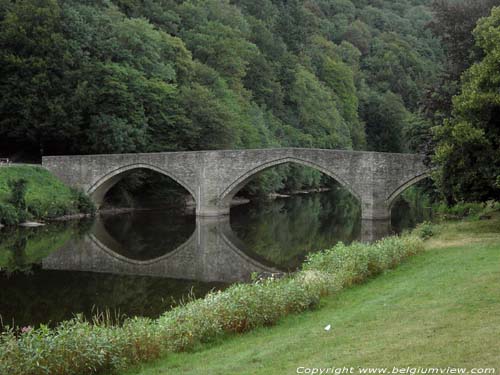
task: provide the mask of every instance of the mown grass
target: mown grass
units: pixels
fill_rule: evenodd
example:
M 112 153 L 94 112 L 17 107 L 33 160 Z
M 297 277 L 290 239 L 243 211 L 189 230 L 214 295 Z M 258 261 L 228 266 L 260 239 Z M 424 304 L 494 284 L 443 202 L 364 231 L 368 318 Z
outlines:
M 82 193 L 74 190 L 67 186 L 49 172 L 41 167 L 23 165 L 25 166 L 12 166 L 0 168 L 0 223 L 11 225 L 16 224 L 27 219 L 35 219 L 52 218 L 69 214 L 73 214 L 83 212 L 88 213 L 93 212 L 94 207 L 86 196 Z M 25 196 L 25 203 L 26 207 L 22 210 L 14 206 L 11 201 L 12 192 L 9 186 L 9 181 L 16 181 L 21 179 L 26 180 L 27 184 Z
M 397 268 L 385 271 L 383 275 L 364 284 L 322 299 L 320 309 L 286 317 L 275 327 L 258 329 L 244 335 L 238 335 L 207 345 L 199 346 L 194 352 L 169 354 L 161 360 L 132 369 L 126 375 L 190 374 L 295 374 L 297 367 L 394 367 L 493 367 L 500 371 L 500 266 L 500 215 L 494 212 L 492 220 L 449 222 L 432 225 L 434 234 L 426 243 L 426 251 L 411 258 Z M 327 324 L 333 325 L 330 332 L 323 330 Z

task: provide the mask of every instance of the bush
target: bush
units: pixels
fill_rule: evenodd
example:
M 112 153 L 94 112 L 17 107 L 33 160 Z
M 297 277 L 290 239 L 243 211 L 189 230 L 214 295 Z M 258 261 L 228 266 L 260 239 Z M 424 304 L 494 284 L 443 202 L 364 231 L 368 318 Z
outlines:
M 484 209 L 485 205 L 481 203 L 467 202 L 461 202 L 449 207 L 446 204 L 442 203 L 435 208 L 436 212 L 442 216 L 446 218 L 455 218 L 459 219 L 470 216 L 478 214 Z
M 0 336 L 0 368 L 1 374 L 26 375 L 51 374 L 59 375 L 76 374 L 80 375 L 112 372 L 138 362 L 157 358 L 160 353 L 161 346 L 154 325 L 154 320 L 142 318 L 128 319 L 122 327 L 103 324 L 93 324 L 78 317 L 70 320 L 62 323 L 53 329 L 43 326 L 37 329 L 25 326 L 18 335 L 10 328 Z
M 431 222 L 427 221 L 421 223 L 416 227 L 415 232 L 419 237 L 425 240 L 435 235 L 435 230 L 434 226 Z
M 63 323 L 51 330 L 44 326 L 37 329 L 28 329 L 18 335 L 11 329 L 0 335 L 0 373 L 15 375 L 55 374 L 78 375 L 113 372 L 135 363 L 156 358 L 166 352 L 189 350 L 201 343 L 211 341 L 225 334 L 244 332 L 255 328 L 274 324 L 286 315 L 303 311 L 318 306 L 321 296 L 338 292 L 343 288 L 362 281 L 398 264 L 404 259 L 422 250 L 422 239 L 412 236 L 386 238 L 373 244 L 356 243 L 348 246 L 341 243 L 330 249 L 309 256 L 301 271 L 283 278 L 259 280 L 251 284 L 236 284 L 223 291 L 210 293 L 203 299 L 194 300 L 167 312 L 155 320 L 139 318 L 125 320 L 122 326 L 114 326 L 105 321 L 97 321 L 91 324 L 78 318 Z
M 500 211 L 500 202 L 492 201 L 488 201 L 483 203 L 475 202 L 461 202 L 449 207 L 443 203 L 433 207 L 434 211 L 440 216 L 446 219 L 458 219 L 467 218 L 473 220 L 479 219 L 482 215 L 486 215 L 495 212 Z
M 83 192 L 75 189 L 73 192 L 77 211 L 81 213 L 94 215 L 96 211 L 96 207 L 92 200 L 91 201 L 90 197 Z
M 8 184 L 11 193 L 10 202 L 13 206 L 20 210 L 24 210 L 26 206 L 26 199 L 25 199 L 28 181 L 23 178 L 13 180 L 9 180 Z
M 18 213 L 18 210 L 13 206 L 11 204 L 5 203 L 0 202 L 0 224 L 7 225 L 14 225 L 19 223 L 20 221 Z
M 374 276 L 387 269 L 392 268 L 399 264 L 402 260 L 421 251 L 423 247 L 422 241 L 418 238 L 413 236 L 408 236 L 398 237 L 394 236 L 385 238 L 373 244 L 355 243 L 349 246 L 340 243 L 331 249 L 315 253 L 309 256 L 304 265 L 304 270 L 312 270 L 335 275 L 336 281 L 341 288 L 363 281 L 369 277 Z

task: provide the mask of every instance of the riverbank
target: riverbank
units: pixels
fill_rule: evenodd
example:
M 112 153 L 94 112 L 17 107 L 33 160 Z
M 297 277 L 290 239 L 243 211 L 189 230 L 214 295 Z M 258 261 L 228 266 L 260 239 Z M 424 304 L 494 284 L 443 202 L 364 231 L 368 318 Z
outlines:
M 500 282 L 500 212 L 489 212 L 490 220 L 480 220 L 475 218 L 437 224 L 427 224 L 416 230 L 431 237 L 425 242 L 425 251 L 413 257 L 396 269 L 388 271 L 367 283 L 324 298 L 317 310 L 287 317 L 274 327 L 260 328 L 248 334 L 233 336 L 209 345 L 199 346 L 194 352 L 170 354 L 161 360 L 134 369 L 123 374 L 131 375 L 170 374 L 296 374 L 299 367 L 389 367 L 391 372 L 393 367 L 493 367 L 499 371 L 498 337 L 500 337 L 500 295 L 497 288 Z M 330 332 L 323 329 L 331 324 Z
M 137 318 L 126 319 L 121 325 L 116 325 L 105 316 L 98 317 L 92 323 L 78 318 L 60 324 L 53 329 L 25 327 L 19 330 L 7 330 L 0 338 L 0 373 L 19 374 L 79 374 L 110 373 L 137 363 L 148 361 L 175 352 L 194 349 L 203 343 L 212 342 L 260 327 L 274 325 L 285 316 L 316 308 L 322 296 L 337 292 L 354 283 L 359 283 L 397 265 L 407 257 L 421 251 L 421 241 L 413 236 L 388 238 L 372 245 L 358 243 L 349 247 L 341 244 L 331 250 L 314 254 L 301 271 L 279 279 L 272 278 L 248 284 L 234 284 L 222 292 L 212 292 L 202 299 L 195 300 L 167 312 L 157 319 Z M 339 255 L 345 260 L 339 263 Z
M 0 168 L 0 225 L 15 225 L 28 221 L 36 221 L 56 218 L 68 215 L 79 215 L 92 213 L 95 209 L 89 198 L 82 193 L 67 186 L 45 169 L 38 166 L 18 165 Z

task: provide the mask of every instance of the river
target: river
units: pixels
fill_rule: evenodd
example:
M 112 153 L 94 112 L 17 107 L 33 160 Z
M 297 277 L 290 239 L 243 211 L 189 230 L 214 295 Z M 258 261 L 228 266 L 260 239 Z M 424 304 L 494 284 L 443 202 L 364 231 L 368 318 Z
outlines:
M 359 203 L 341 188 L 328 192 L 299 195 L 266 202 L 254 203 L 232 207 L 230 217 L 215 219 L 204 219 L 174 211 L 138 211 L 116 215 L 103 215 L 91 220 L 50 224 L 39 228 L 4 228 L 0 230 L 0 314 L 4 325 L 22 326 L 44 324 L 53 325 L 80 313 L 87 317 L 98 312 L 109 312 L 117 319 L 127 316 L 142 316 L 155 317 L 181 301 L 202 296 L 212 289 L 222 289 L 234 282 L 250 280 L 252 273 L 291 271 L 298 268 L 309 252 L 328 248 L 340 241 L 349 243 L 360 238 L 362 228 Z M 398 204 L 393 210 L 392 231 L 397 232 L 413 226 L 423 218 L 415 215 L 406 204 Z

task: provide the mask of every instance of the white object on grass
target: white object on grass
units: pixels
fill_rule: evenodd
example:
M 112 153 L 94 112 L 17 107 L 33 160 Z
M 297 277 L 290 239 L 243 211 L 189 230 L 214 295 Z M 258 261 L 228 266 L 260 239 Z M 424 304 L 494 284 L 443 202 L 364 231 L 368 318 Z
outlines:
M 330 331 L 331 327 L 331 325 L 329 324 L 324 328 L 326 332 L 327 331 Z

